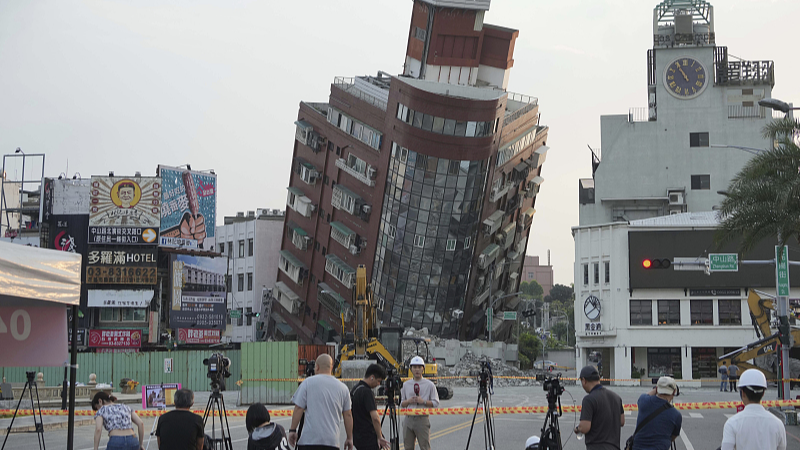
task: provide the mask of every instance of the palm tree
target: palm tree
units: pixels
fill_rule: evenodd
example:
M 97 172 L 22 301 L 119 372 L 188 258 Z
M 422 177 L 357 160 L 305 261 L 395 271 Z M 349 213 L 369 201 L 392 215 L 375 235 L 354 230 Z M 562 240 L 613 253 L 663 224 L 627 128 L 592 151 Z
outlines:
M 733 179 L 722 203 L 720 211 L 722 222 L 716 234 L 717 245 L 741 239 L 740 250 L 743 253 L 750 250 L 763 239 L 778 236 L 779 245 L 783 247 L 791 238 L 800 239 L 800 149 L 797 138 L 800 134 L 800 121 L 787 117 L 765 125 L 762 136 L 775 142 L 775 148 L 760 153 L 753 157 Z

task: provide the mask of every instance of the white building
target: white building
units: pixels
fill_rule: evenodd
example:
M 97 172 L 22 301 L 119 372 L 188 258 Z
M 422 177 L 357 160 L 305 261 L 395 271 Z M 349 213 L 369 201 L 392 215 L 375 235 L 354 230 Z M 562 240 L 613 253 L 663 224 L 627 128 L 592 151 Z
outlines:
M 216 227 L 217 242 L 221 253 L 228 257 L 228 310 L 239 317 L 231 318 L 230 312 L 223 340 L 230 342 L 255 342 L 259 336 L 259 326 L 267 322 L 266 307 L 262 300 L 275 285 L 285 212 L 277 209 L 260 209 L 256 211 L 240 212 L 235 216 L 225 217 L 223 226 Z M 255 317 L 254 313 L 260 313 L 261 317 Z
M 673 246 L 654 258 L 705 257 L 712 248 L 707 238 L 717 221 L 712 212 L 722 199 L 718 191 L 727 189 L 730 181 L 753 154 L 730 146 L 766 149 L 772 144 L 761 137 L 761 129 L 773 118 L 773 112 L 758 105 L 760 99 L 771 97 L 774 78 L 772 61 L 741 61 L 728 54 L 727 48 L 715 45 L 713 7 L 705 2 L 674 0 L 657 5 L 653 19 L 653 48 L 647 52 L 648 76 L 648 108 L 632 108 L 628 114 L 601 116 L 601 151 L 593 151 L 593 178 L 579 180 L 580 226 L 574 228 L 577 355 L 578 368 L 588 363 L 591 350 L 603 354 L 603 375 L 619 379 L 630 379 L 633 368 L 643 369 L 645 377 L 660 370 L 656 367 L 668 359 L 676 361 L 665 371 L 688 380 L 711 369 L 701 368 L 725 349 L 755 340 L 746 305 L 746 289 L 774 282 L 774 275 L 720 279 L 718 274 L 708 277 L 699 272 L 658 271 L 654 283 L 640 273 L 642 249 L 659 243 L 641 239 L 646 235 L 658 241 L 664 236 L 644 234 L 640 232 L 658 230 L 688 236 L 697 247 Z M 739 301 L 740 324 L 721 324 L 718 306 L 732 308 L 730 301 Z M 735 292 L 734 297 L 700 296 L 714 292 Z M 659 324 L 659 308 L 666 310 L 668 324 Z M 713 317 L 695 311 L 712 306 Z M 703 326 L 694 324 L 693 315 L 701 314 Z

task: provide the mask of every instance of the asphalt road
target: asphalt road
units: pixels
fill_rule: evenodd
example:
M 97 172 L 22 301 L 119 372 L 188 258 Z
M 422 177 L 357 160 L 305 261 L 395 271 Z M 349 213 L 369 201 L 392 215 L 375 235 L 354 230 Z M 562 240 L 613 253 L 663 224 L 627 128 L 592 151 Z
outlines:
M 683 411 L 683 430 L 677 442 L 678 449 L 694 450 L 715 449 L 720 445 L 723 426 L 727 419 L 736 410 L 710 410 Z M 523 450 L 526 439 L 532 435 L 540 435 L 544 414 L 516 414 L 512 415 L 499 415 L 494 417 L 497 450 Z M 437 449 L 458 449 L 465 448 L 473 416 L 461 415 L 432 416 L 432 448 Z M 492 397 L 493 406 L 546 406 L 547 402 L 542 387 L 499 388 Z M 737 394 L 721 392 L 711 389 L 686 389 L 678 399 L 678 403 L 687 402 L 724 401 L 738 398 Z M 564 431 L 564 450 L 585 449 L 584 441 L 578 441 L 570 432 L 577 420 L 577 414 L 566 413 L 558 420 Z M 477 401 L 477 388 L 457 388 L 453 400 L 442 402 L 442 407 L 474 407 Z M 243 418 L 230 418 L 230 431 L 235 449 L 246 449 L 247 437 Z M 12 434 L 5 448 L 16 450 L 39 449 L 35 435 Z M 84 426 L 76 429 L 75 450 L 93 450 L 93 428 Z M 66 445 L 66 430 L 46 431 L 46 447 L 52 449 L 63 449 Z M 569 386 L 562 398 L 562 405 L 579 405 L 584 393 L 579 386 Z M 622 398 L 624 403 L 633 403 L 646 388 L 612 387 Z M 476 421 L 470 449 L 484 449 L 483 421 L 480 415 Z M 786 426 L 788 449 L 800 449 L 800 426 Z M 637 412 L 633 411 L 626 416 L 626 424 L 622 431 L 622 443 L 630 436 L 635 428 Z M 146 437 L 153 425 L 153 419 L 145 418 Z M 276 418 L 276 422 L 288 428 L 290 418 Z M 775 399 L 775 390 L 769 390 L 767 399 Z M 104 449 L 107 437 L 105 432 L 99 449 Z M 154 438 L 149 448 L 154 449 L 158 446 Z M 385 422 L 384 433 L 388 435 L 389 427 Z M 282 405 L 273 408 L 282 409 L 288 406 Z M 402 416 L 399 426 L 402 434 Z M 344 443 L 344 432 L 340 439 Z M 147 436 L 144 443 L 147 449 Z M 207 433 L 212 434 L 209 426 Z M 215 430 L 219 434 L 219 425 Z M 228 405 L 234 404 L 229 400 Z

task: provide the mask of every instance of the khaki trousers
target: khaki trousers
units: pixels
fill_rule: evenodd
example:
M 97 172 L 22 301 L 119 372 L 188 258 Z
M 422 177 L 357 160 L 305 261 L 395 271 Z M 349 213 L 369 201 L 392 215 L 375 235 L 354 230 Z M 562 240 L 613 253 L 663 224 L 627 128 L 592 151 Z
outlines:
M 421 450 L 430 450 L 430 421 L 428 416 L 419 416 L 411 415 L 405 417 L 404 424 L 404 448 L 407 450 L 414 450 L 415 446 L 415 440 L 418 441 Z

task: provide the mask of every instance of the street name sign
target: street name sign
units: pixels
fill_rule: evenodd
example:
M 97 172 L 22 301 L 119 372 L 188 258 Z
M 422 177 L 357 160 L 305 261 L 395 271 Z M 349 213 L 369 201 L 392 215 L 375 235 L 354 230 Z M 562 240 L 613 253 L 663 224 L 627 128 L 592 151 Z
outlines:
M 517 312 L 515 311 L 504 311 L 503 314 L 503 320 L 517 320 Z
M 734 253 L 711 253 L 709 256 L 709 272 L 737 272 L 739 263 L 738 260 L 738 254 Z

